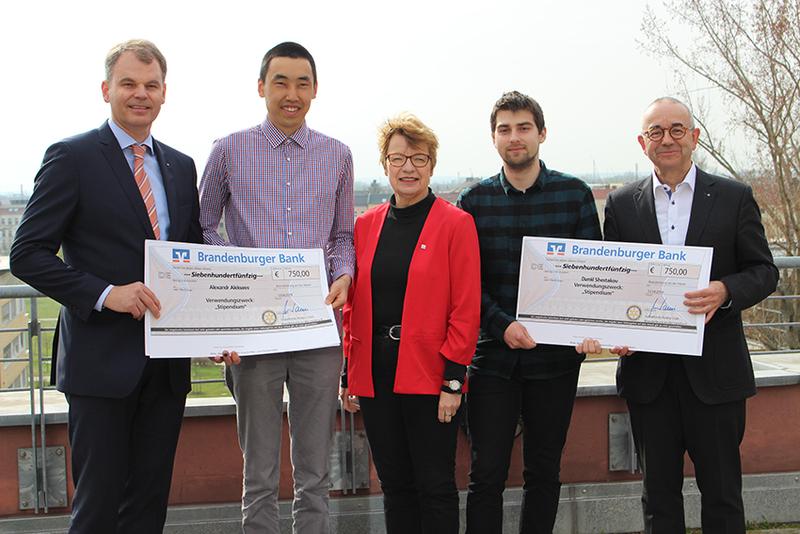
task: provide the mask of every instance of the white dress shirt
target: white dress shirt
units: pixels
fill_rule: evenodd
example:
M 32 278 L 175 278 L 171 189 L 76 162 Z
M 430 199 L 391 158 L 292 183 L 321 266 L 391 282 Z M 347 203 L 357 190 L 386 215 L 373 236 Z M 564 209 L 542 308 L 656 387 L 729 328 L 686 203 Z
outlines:
M 170 223 L 166 193 L 159 165 L 154 153 L 152 136 L 148 135 L 142 145 L 146 146 L 144 161 L 145 172 L 149 180 L 156 208 L 160 231 L 160 240 L 168 240 Z M 134 158 L 132 148 L 132 144 L 139 144 L 110 118 L 107 123 L 119 144 L 127 161 L 132 173 L 134 172 Z M 105 300 L 114 286 L 109 284 L 99 297 L 94 307 L 96 311 L 102 311 Z
M 677 184 L 675 191 L 671 191 L 671 186 L 661 183 L 654 170 L 652 176 L 652 183 L 656 215 L 661 238 L 662 244 L 684 246 L 691 212 L 696 181 L 697 167 L 693 164 L 681 183 Z

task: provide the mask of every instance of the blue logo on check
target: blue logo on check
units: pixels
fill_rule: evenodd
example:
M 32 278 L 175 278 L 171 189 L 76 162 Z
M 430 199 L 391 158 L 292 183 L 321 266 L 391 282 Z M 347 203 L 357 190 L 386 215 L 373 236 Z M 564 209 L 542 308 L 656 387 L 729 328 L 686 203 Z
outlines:
M 566 243 L 560 242 L 547 242 L 546 255 L 565 255 L 566 247 Z
M 172 248 L 172 263 L 187 262 L 187 264 L 190 260 L 190 249 L 184 249 Z

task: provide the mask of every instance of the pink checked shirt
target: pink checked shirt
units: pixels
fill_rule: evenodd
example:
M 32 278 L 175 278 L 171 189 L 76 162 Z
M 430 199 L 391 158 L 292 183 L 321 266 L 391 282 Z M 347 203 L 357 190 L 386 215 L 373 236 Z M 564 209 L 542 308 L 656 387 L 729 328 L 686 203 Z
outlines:
M 353 199 L 353 168 L 351 152 L 346 145 L 307 127 L 305 123 L 289 138 L 267 119 L 261 125 L 229 135 L 215 142 L 200 183 L 200 219 L 206 244 L 228 245 L 217 231 L 223 211 L 225 215 L 225 228 L 231 245 L 246 247 L 271 248 L 322 248 L 326 254 L 332 281 L 344 274 L 354 275 L 353 230 L 354 222 Z

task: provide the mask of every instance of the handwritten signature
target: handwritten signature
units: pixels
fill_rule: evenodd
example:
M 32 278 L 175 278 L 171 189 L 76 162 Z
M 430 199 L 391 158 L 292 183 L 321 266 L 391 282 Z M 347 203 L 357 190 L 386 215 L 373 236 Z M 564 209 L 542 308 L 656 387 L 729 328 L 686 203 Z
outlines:
M 286 317 L 288 314 L 293 313 L 306 312 L 310 310 L 306 307 L 301 306 L 287 299 L 284 302 L 282 313 L 283 317 Z
M 677 309 L 668 303 L 664 297 L 657 297 L 653 303 L 649 311 L 648 315 L 652 315 L 656 311 L 674 311 Z

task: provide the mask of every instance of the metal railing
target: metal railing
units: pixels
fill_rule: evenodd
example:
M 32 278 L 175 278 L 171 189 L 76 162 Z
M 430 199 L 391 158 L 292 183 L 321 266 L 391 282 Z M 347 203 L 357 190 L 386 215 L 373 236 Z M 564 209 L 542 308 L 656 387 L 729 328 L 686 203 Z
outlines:
M 40 317 L 38 299 L 47 297 L 28 285 L 8 285 L 0 287 L 0 300 L 9 299 L 29 299 L 29 310 L 26 327 L 0 328 L 0 333 L 25 333 L 27 337 L 27 357 L 1 358 L 0 363 L 6 364 L 26 362 L 28 371 L 27 386 L 0 388 L 0 400 L 3 393 L 29 392 L 32 461 L 34 474 L 33 481 L 34 487 L 32 509 L 35 514 L 49 513 L 48 496 L 48 483 L 46 455 L 47 445 L 47 425 L 45 413 L 45 391 L 55 391 L 55 386 L 45 384 L 50 380 L 45 374 L 45 360 L 50 358 L 51 354 L 45 354 L 43 347 L 43 334 L 55 331 L 55 324 L 45 325 L 43 321 L 51 320 L 56 321 L 54 317 Z M 224 383 L 224 377 L 217 379 L 193 379 L 191 384 Z
M 47 448 L 47 423 L 45 413 L 45 391 L 55 391 L 55 386 L 46 384 L 50 378 L 45 375 L 45 360 L 50 358 L 51 354 L 45 354 L 43 347 L 43 334 L 55 331 L 55 317 L 41 317 L 37 299 L 47 297 L 28 285 L 8 285 L 0 287 L 0 299 L 29 299 L 29 311 L 26 327 L 0 328 L 0 333 L 25 333 L 27 337 L 27 357 L 0 358 L 0 363 L 15 363 L 24 362 L 28 364 L 28 379 L 26 387 L 14 387 L 0 388 L 0 401 L 4 393 L 29 392 L 31 441 L 33 478 L 33 500 L 31 508 L 35 514 L 49 513 L 47 466 L 45 455 Z M 339 422 L 341 426 L 335 447 L 338 458 L 338 464 L 340 476 L 335 485 L 343 494 L 356 493 L 356 489 L 363 485 L 363 481 L 357 480 L 357 452 L 355 444 L 358 440 L 354 415 L 342 410 Z M 192 378 L 192 386 L 213 383 L 226 383 L 223 376 L 217 379 L 201 378 Z M 53 325 L 44 325 L 42 321 L 53 320 Z M 364 475 L 359 470 L 358 475 Z
M 41 333 L 46 330 L 53 331 L 55 327 L 43 328 L 39 319 L 38 310 L 38 298 L 44 296 L 40 293 L 27 285 L 17 285 L 13 286 L 0 286 L 0 300 L 14 298 L 30 298 L 30 312 L 27 328 L 0 328 L 0 333 L 27 333 L 28 358 L 3 358 L 3 363 L 28 362 L 28 387 L 6 388 L 5 392 L 20 391 L 30 391 L 30 416 L 32 460 L 34 472 L 42 476 L 34 476 L 34 512 L 38 514 L 41 508 L 44 513 L 48 513 L 47 492 L 47 470 L 45 458 L 47 430 L 45 420 L 44 383 L 43 371 L 42 338 Z M 36 338 L 38 369 L 38 388 L 36 385 L 34 369 L 34 338 Z M 39 410 L 37 414 L 36 397 L 38 389 Z M 37 426 L 41 445 L 37 447 Z
M 55 326 L 44 326 L 39 315 L 38 298 L 46 296 L 26 285 L 0 286 L 0 300 L 25 298 L 30 300 L 30 311 L 26 327 L 8 328 L 0 328 L 0 333 L 27 333 L 28 356 L 24 358 L 16 357 L 1 359 L 2 363 L 26 362 L 28 366 L 28 386 L 0 389 L 0 396 L 4 392 L 29 392 L 31 441 L 33 468 L 39 475 L 34 477 L 34 488 L 35 496 L 32 508 L 35 514 L 48 513 L 47 493 L 48 494 L 45 454 L 47 441 L 47 428 L 45 414 L 45 391 L 56 389 L 45 384 L 43 359 L 50 356 L 43 354 L 43 333 L 55 331 Z M 349 440 L 349 446 L 342 441 L 339 445 L 342 464 L 355 465 L 355 453 L 353 445 L 355 428 L 353 414 L 346 414 L 342 411 L 340 421 L 341 426 L 340 430 Z M 774 322 L 745 323 L 745 328 L 793 328 L 800 325 L 798 321 L 780 321 Z M 776 257 L 775 264 L 781 269 L 800 269 L 800 257 Z M 346 494 L 350 488 L 355 494 L 356 482 L 355 468 L 346 473 L 351 480 L 343 480 L 342 491 Z M 772 295 L 766 300 L 800 300 L 800 295 Z M 224 378 L 192 380 L 192 384 L 224 383 Z M 762 351 L 758 354 L 779 354 L 789 352 L 789 350 Z M 610 360 L 610 358 L 599 358 L 592 361 Z M 38 396 L 38 411 L 36 400 Z

